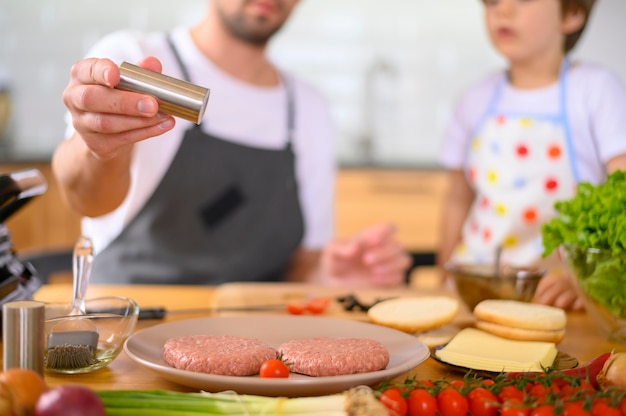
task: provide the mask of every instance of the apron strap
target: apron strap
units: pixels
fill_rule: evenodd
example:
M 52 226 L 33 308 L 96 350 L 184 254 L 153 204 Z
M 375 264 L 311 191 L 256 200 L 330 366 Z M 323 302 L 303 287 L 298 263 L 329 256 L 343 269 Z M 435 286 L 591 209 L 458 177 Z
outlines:
M 292 148 L 292 142 L 294 137 L 295 127 L 295 99 L 293 87 L 291 78 L 281 73 L 281 79 L 285 86 L 287 97 L 287 143 L 286 148 L 290 151 Z
M 190 76 L 188 72 L 186 67 L 183 62 L 178 51 L 173 42 L 170 33 L 168 33 L 166 37 L 169 46 L 177 62 L 178 63 L 182 73 L 184 81 L 191 82 Z
M 575 152 L 572 133 L 567 110 L 567 73 L 570 65 L 568 57 L 565 57 L 561 65 L 559 77 L 560 112 L 560 116 L 562 121 L 565 136 L 565 140 L 568 152 L 568 156 L 575 183 L 580 183 L 580 175 L 578 169 L 578 164 L 575 157 Z M 595 147 L 595 141 L 593 141 L 594 145 L 594 149 L 597 154 L 597 150 Z
M 287 97 L 287 138 L 286 149 L 292 151 L 292 142 L 294 137 L 295 127 L 295 95 L 293 89 L 291 78 L 279 72 L 279 75 L 281 80 L 285 86 Z M 188 82 L 192 82 L 188 71 L 172 39 L 171 33 L 167 33 L 166 38 L 169 46 L 181 70 L 184 80 Z M 191 128 L 200 128 L 200 125 L 195 125 Z

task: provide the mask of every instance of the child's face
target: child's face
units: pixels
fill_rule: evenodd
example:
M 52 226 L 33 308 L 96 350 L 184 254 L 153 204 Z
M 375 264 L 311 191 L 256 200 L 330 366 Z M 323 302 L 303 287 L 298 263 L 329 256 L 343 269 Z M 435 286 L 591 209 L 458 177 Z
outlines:
M 485 16 L 488 33 L 492 43 L 499 52 L 512 63 L 528 63 L 562 54 L 564 38 L 560 0 L 483 0 L 485 7 Z

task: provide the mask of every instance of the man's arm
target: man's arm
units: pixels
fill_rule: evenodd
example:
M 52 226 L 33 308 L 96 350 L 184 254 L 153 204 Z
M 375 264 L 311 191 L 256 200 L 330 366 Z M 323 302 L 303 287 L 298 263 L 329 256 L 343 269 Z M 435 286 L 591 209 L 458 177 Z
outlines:
M 63 197 L 67 205 L 80 215 L 93 217 L 103 215 L 112 211 L 122 203 L 130 186 L 130 165 L 131 151 L 108 160 L 99 160 L 87 147 L 79 134 L 75 133 L 71 138 L 62 142 L 55 151 L 52 160 L 52 168 Z
M 63 93 L 63 102 L 70 112 L 75 132 L 71 138 L 62 142 L 55 151 L 52 162 L 53 171 L 60 186 L 63 197 L 69 206 L 82 216 L 99 216 L 112 211 L 123 201 L 130 186 L 130 164 L 134 143 L 166 132 L 174 127 L 174 117 L 158 114 L 158 104 L 155 98 L 148 95 L 114 89 L 120 79 L 119 68 L 111 60 L 90 58 L 82 60 L 73 65 L 69 82 Z M 161 72 L 161 64 L 156 58 L 147 57 L 139 65 L 156 72 Z

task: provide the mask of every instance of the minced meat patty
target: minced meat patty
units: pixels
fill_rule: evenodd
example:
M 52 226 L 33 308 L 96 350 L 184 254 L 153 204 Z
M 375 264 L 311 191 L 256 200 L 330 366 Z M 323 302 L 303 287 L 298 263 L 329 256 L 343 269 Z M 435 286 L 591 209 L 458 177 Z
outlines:
M 382 344 L 374 340 L 359 338 L 348 338 L 317 337 L 297 339 L 283 343 L 278 349 L 284 360 L 289 366 L 291 372 L 313 376 L 333 376 L 377 371 L 386 368 L 389 362 L 389 352 Z
M 277 357 L 277 350 L 257 339 L 243 337 L 222 335 L 198 335 L 180 337 L 168 339 L 163 347 L 162 356 L 167 363 L 176 368 L 191 371 L 218 375 L 239 376 L 248 376 L 258 374 L 263 362 Z

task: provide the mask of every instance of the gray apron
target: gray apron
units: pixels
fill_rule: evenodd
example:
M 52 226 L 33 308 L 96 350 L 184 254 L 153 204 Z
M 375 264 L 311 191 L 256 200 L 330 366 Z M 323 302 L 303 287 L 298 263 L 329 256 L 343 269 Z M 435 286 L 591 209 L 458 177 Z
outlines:
M 217 284 L 234 281 L 277 281 L 283 278 L 290 258 L 301 242 L 304 227 L 295 174 L 295 158 L 291 148 L 294 125 L 294 103 L 290 85 L 286 83 L 288 99 L 288 136 L 285 148 L 277 150 L 265 149 L 241 145 L 206 134 L 196 125 L 186 132 L 177 153 L 164 177 L 146 204 L 113 242 L 95 257 L 92 272 L 92 281 L 114 283 L 157 284 Z M 187 81 L 189 76 L 174 46 L 170 43 Z

